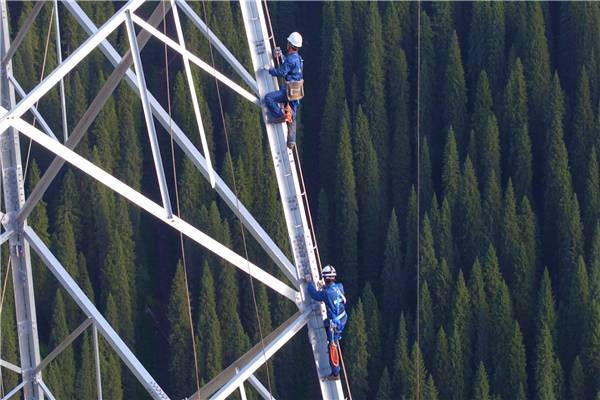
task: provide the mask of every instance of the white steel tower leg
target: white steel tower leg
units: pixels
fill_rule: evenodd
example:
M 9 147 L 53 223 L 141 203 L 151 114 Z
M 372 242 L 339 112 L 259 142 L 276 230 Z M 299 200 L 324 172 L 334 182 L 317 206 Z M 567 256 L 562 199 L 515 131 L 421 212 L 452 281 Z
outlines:
M 23 176 L 18 132 L 12 127 L 0 133 L 0 155 L 2 162 L 2 178 L 5 200 L 6 214 L 5 227 L 16 232 L 9 238 L 9 244 L 12 267 L 13 282 L 21 367 L 23 372 L 22 377 L 25 383 L 23 390 L 25 400 L 43 399 L 43 393 L 30 375 L 32 371 L 40 362 L 40 355 L 37 330 L 37 325 L 29 249 L 29 244 L 23 239 L 23 227 L 26 223 L 18 224 L 15 217 L 25 200 Z M 12 109 L 15 105 L 15 95 L 13 87 L 9 83 L 8 76 L 12 74 L 12 63 L 9 59 L 0 66 L 0 75 L 1 101 L 3 108 Z M 5 0 L 0 0 L 1 23 L 0 36 L 0 58 L 4 59 L 10 46 L 7 5 Z M 38 374 L 35 379 L 41 381 L 41 375 Z
M 283 124 L 266 124 L 267 134 L 274 163 L 277 179 L 296 267 L 298 271 L 298 276 L 305 276 L 309 273 L 316 282 L 319 278 L 316 256 L 303 203 L 292 152 L 286 148 L 286 138 L 287 132 Z M 242 0 L 240 3 L 248 42 L 261 99 L 269 92 L 278 89 L 276 80 L 261 68 L 267 64 L 272 64 L 272 52 L 267 31 L 265 18 L 260 0 Z M 326 334 L 323 324 L 323 308 L 311 301 L 306 292 L 306 285 L 302 285 L 304 300 L 301 306 L 304 310 L 313 308 L 308 323 L 308 331 L 319 378 L 330 374 L 330 368 L 328 358 Z M 320 387 L 324 399 L 345 399 L 340 381 L 327 381 L 320 379 Z

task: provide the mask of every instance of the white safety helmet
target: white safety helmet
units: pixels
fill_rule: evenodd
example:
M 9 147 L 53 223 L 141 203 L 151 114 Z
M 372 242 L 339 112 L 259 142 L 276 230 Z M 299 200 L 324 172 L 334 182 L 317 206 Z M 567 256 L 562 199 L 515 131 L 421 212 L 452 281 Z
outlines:
M 336 276 L 336 272 L 335 268 L 331 265 L 327 265 L 323 268 L 322 273 L 323 278 L 328 279 L 335 278 Z
M 293 32 L 288 36 L 287 40 L 290 44 L 296 48 L 298 48 L 302 47 L 302 42 L 303 40 L 301 35 L 297 32 Z

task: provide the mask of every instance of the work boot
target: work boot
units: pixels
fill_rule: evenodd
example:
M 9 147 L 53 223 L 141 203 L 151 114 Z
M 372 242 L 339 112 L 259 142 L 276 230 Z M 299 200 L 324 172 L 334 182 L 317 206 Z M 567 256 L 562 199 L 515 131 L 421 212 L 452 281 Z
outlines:
M 295 145 L 296 137 L 296 122 L 294 121 L 290 123 L 287 123 L 288 130 L 287 141 L 287 147 L 292 150 Z
M 332 374 L 325 377 L 324 380 L 329 381 L 333 381 L 340 380 L 340 377 L 341 376 Z

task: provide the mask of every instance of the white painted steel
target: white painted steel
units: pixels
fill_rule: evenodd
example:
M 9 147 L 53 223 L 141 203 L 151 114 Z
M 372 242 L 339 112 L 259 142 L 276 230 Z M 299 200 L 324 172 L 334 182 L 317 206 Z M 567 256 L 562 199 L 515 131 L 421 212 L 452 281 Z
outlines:
M 194 11 L 187 3 L 185 0 L 177 0 L 177 4 L 181 7 L 182 11 L 189 17 L 192 22 L 231 66 L 250 87 L 258 95 L 258 90 L 257 83 L 251 75 L 245 68 L 233 55 L 227 48 L 208 27 L 205 23 Z
M 248 378 L 248 382 L 255 388 L 261 397 L 265 400 L 276 400 L 268 390 L 260 381 L 254 374 Z
M 0 245 L 1 245 L 7 241 L 14 233 L 14 231 L 12 230 L 11 230 L 3 232 L 0 236 Z
M 55 40 L 56 38 L 56 42 L 57 60 L 59 66 L 62 62 L 62 50 L 61 43 L 60 26 L 59 15 L 58 2 L 57 0 L 53 0 L 54 4 L 54 17 L 56 33 Z M 67 112 L 66 107 L 65 92 L 64 79 L 61 78 L 59 83 L 61 104 L 61 108 L 63 131 L 64 142 L 66 142 L 68 138 L 68 131 L 67 118 L 66 116 Z
M 42 389 L 46 395 L 47 395 L 49 400 L 57 400 L 43 381 L 39 380 L 37 383 Z
M 240 367 L 238 373 L 228 382 L 222 386 L 220 390 L 210 397 L 211 400 L 224 400 L 239 387 L 241 383 L 245 381 L 263 364 L 270 358 L 302 328 L 306 324 L 308 317 L 308 312 L 304 312 L 298 316 L 298 318 L 289 325 L 271 342 L 265 344 L 264 351 L 259 352 L 250 359 L 246 365 Z
M 2 221 L 6 230 L 16 232 L 9 239 L 9 246 L 12 275 L 13 290 L 19 349 L 20 365 L 22 370 L 23 390 L 23 396 L 25 400 L 44 400 L 44 395 L 38 385 L 34 382 L 34 378 L 41 380 L 41 374 L 34 375 L 30 372 L 40 363 L 40 354 L 33 282 L 29 247 L 22 234 L 23 226 L 26 226 L 26 221 L 22 224 L 17 222 L 15 216 L 25 202 L 24 181 L 21 159 L 21 152 L 18 132 L 14 129 L 6 127 L 0 130 L 0 165 L 2 176 L 3 201 L 6 213 Z M 6 0 L 0 0 L 0 57 L 9 61 L 0 65 L 0 105 L 5 109 L 15 107 L 15 95 L 13 86 L 9 82 L 8 77 L 13 75 L 11 60 L 6 58 L 7 50 L 10 46 L 8 10 Z
M 150 107 L 148 97 L 148 92 L 139 49 L 135 33 L 135 29 L 131 17 L 131 11 L 126 11 L 126 29 L 130 45 L 130 49 L 135 67 L 138 87 L 141 88 L 140 95 L 147 131 L 150 141 L 152 154 L 159 187 L 164 208 L 169 219 L 173 217 L 172 208 L 167 184 L 164 171 L 161 154 L 155 128 L 154 121 Z
M 35 106 L 30 109 L 30 110 L 39 122 L 44 131 L 50 136 L 56 140 L 58 140 L 54 133 L 44 119 Z M 10 82 L 21 98 L 25 98 L 26 94 L 14 76 L 9 76 L 8 78 Z
M 24 381 L 22 381 L 22 382 L 5 395 L 1 400 L 7 400 L 11 398 L 17 393 L 24 387 L 26 382 Z
M 98 331 L 95 323 L 92 328 L 93 335 L 94 357 L 96 383 L 97 395 L 97 400 L 103 400 L 102 387 L 101 373 L 100 360 L 99 350 Z
M 190 61 L 217 79 L 225 85 L 246 99 L 259 106 L 260 104 L 259 99 L 254 95 L 218 71 L 185 48 L 149 24 L 141 18 L 134 14 L 132 17 L 134 22 L 160 40 L 174 50 L 182 55 L 186 55 Z
M 211 158 L 205 131 L 203 125 L 194 82 L 189 59 L 185 46 L 185 41 L 177 8 L 174 0 L 171 0 L 171 6 L 179 43 L 183 51 L 181 54 L 184 62 L 184 68 L 189 89 L 196 121 L 201 140 L 208 171 L 210 185 L 214 190 L 215 184 L 214 171 L 212 167 Z
M 114 330 L 65 269 L 30 226 L 24 229 L 24 234 L 28 242 L 60 283 L 87 316 L 93 318 L 99 331 L 125 364 L 136 377 L 153 399 L 158 400 L 169 400 L 169 398 Z
M 5 360 L 0 360 L 0 366 L 4 367 L 15 372 L 19 374 L 22 374 L 22 369 L 19 367 Z
M 314 281 L 319 280 L 319 272 L 313 243 L 303 203 L 293 154 L 286 145 L 287 128 L 285 124 L 266 124 L 266 128 L 275 169 L 290 241 L 299 276 L 311 275 Z M 240 4 L 247 38 L 257 81 L 260 97 L 264 98 L 267 93 L 278 89 L 277 80 L 261 68 L 265 65 L 272 65 L 273 56 L 261 0 L 241 0 Z M 300 309 L 311 311 L 308 327 L 309 337 L 313 352 L 317 374 L 320 378 L 330 374 L 327 346 L 326 333 L 323 325 L 324 307 L 312 301 L 306 292 L 306 285 L 302 285 L 303 301 Z M 345 399 L 340 381 L 328 381 L 319 379 L 323 399 Z M 266 123 L 266 115 L 262 116 Z
M 18 130 L 42 146 L 92 177 L 173 228 L 243 271 L 250 273 L 253 277 L 294 302 L 299 300 L 299 293 L 281 281 L 212 238 L 185 221 L 175 215 L 171 218 L 167 218 L 162 207 L 148 198 L 60 143 L 51 139 L 29 123 L 19 118 L 11 120 L 13 126 Z
M 242 203 L 220 177 L 216 174 L 216 191 L 228 206 L 241 220 L 244 225 L 261 246 L 286 276 L 296 287 L 300 287 L 296 269 L 285 255 Z M 170 117 L 168 113 L 153 96 L 149 94 L 150 102 L 155 116 L 168 133 L 172 133 L 175 141 L 206 179 L 208 177 L 208 169 L 204 158 L 181 129 Z M 89 35 L 98 31 L 94 24 L 76 2 L 70 1 L 63 3 Z M 107 40 L 100 43 L 100 49 L 114 66 L 118 65 L 121 60 L 120 56 Z M 134 73 L 128 70 L 125 79 L 135 92 L 139 94 Z
M 103 25 L 92 35 L 61 64 L 37 85 L 30 93 L 11 109 L 9 113 L 0 120 L 0 132 L 6 129 L 8 119 L 22 116 L 30 108 L 43 96 L 54 87 L 54 85 L 74 68 L 123 22 L 124 22 L 128 11 L 133 11 L 143 4 L 144 0 L 130 0 L 120 9 Z M 75 0 L 67 0 L 68 3 Z

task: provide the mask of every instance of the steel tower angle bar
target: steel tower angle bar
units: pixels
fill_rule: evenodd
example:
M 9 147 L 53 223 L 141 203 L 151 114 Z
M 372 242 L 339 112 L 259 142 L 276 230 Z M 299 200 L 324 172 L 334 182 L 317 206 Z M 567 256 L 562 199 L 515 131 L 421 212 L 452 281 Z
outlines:
M 120 24 L 124 22 L 128 11 L 133 11 L 142 5 L 145 0 L 130 0 L 120 9 L 103 25 L 81 45 L 60 65 L 56 68 L 45 78 L 24 98 L 0 120 L 0 131 L 5 130 L 7 125 L 7 119 L 11 118 L 20 117 L 51 89 L 68 73 L 76 66 L 116 29 Z M 74 0 L 67 0 L 68 3 Z
M 275 398 L 253 373 L 248 379 L 250 383 L 264 400 L 276 400 Z
M 55 139 L 58 140 L 56 136 L 48 125 L 43 117 L 39 112 L 35 106 L 30 109 L 30 110 L 35 117 L 39 122 L 44 131 L 50 136 Z M 8 76 L 9 81 L 13 86 L 21 98 L 23 98 L 27 95 L 23 89 L 14 76 L 10 75 L 12 76 Z
M 14 127 L 24 134 L 29 137 L 48 150 L 64 159 L 71 164 L 146 211 L 189 238 L 246 273 L 250 274 L 255 278 L 295 303 L 300 300 L 300 293 L 265 271 L 212 238 L 182 219 L 174 215 L 170 218 L 166 217 L 161 206 L 103 170 L 57 141 L 53 140 L 27 122 L 19 118 L 11 121 Z
M 164 171 L 161 154 L 155 128 L 154 121 L 149 103 L 147 86 L 139 49 L 135 32 L 135 28 L 131 16 L 131 11 L 126 11 L 126 29 L 130 45 L 130 49 L 134 63 L 138 87 L 140 88 L 139 94 L 142 104 L 143 111 L 147 132 L 149 137 L 154 164 L 163 204 L 168 218 L 173 218 L 173 213 L 169 193 Z
M 137 15 L 133 14 L 132 17 L 134 22 L 142 28 L 150 33 L 155 37 L 183 56 L 187 56 L 189 60 L 209 74 L 215 77 L 225 85 L 246 99 L 257 105 L 260 105 L 260 101 L 256 96 L 245 89 L 201 59 L 172 39 L 165 35 L 157 29 L 153 27 Z
M 60 283 L 87 316 L 93 319 L 98 329 L 109 344 L 115 351 L 152 397 L 154 400 L 169 400 L 169 398 L 162 389 L 143 366 L 111 326 L 85 294 L 65 269 L 31 227 L 27 227 L 23 230 L 27 241 L 40 257 Z
M 185 0 L 176 0 L 178 5 L 180 5 L 183 12 L 189 17 L 192 22 L 200 31 L 212 44 L 217 50 L 257 95 L 258 93 L 258 87 L 256 81 L 245 68 L 233 55 L 227 48 L 208 27 L 204 21 L 198 16 Z
M 17 393 L 25 386 L 26 382 L 27 381 L 23 381 L 15 387 L 9 392 L 1 399 L 0 400 L 8 400 L 14 396 Z
M 296 268 L 251 214 L 236 197 L 232 191 L 220 177 L 216 174 L 216 191 L 230 209 L 241 219 L 243 224 L 289 280 L 299 289 L 299 283 Z M 154 115 L 168 132 L 172 134 L 175 141 L 206 179 L 208 175 L 206 162 L 204 158 L 177 124 L 170 117 L 168 113 L 153 96 L 148 94 Z M 64 4 L 74 16 L 86 32 L 91 35 L 97 32 L 97 28 L 75 1 L 69 1 Z M 100 43 L 100 49 L 114 66 L 122 60 L 120 56 L 109 42 L 106 40 Z M 129 69 L 126 74 L 126 79 L 134 91 L 139 94 L 135 76 Z M 239 201 L 239 210 L 237 205 Z M 165 3 L 170 6 L 169 2 Z
M 4 367 L 17 373 L 18 374 L 22 374 L 22 370 L 19 366 L 15 365 L 14 364 L 2 359 L 0 359 L 0 366 L 3 367 Z

